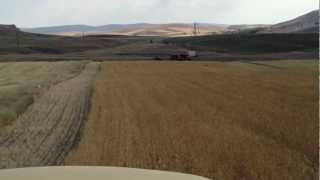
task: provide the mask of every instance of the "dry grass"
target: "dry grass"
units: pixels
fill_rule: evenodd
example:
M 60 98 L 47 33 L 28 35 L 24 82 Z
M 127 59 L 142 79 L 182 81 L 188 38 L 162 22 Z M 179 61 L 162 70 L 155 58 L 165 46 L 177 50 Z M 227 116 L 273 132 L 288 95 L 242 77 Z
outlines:
M 97 64 L 89 63 L 79 75 L 71 79 L 62 82 L 52 87 L 45 92 L 30 105 L 26 111 L 15 121 L 11 125 L 1 129 L 0 136 L 0 168 L 11 168 L 35 166 L 57 165 L 63 160 L 65 155 L 71 148 L 75 140 L 82 123 L 88 111 L 91 94 L 91 90 L 98 67 Z
M 316 179 L 318 171 L 318 78 L 316 61 L 282 61 L 280 62 L 268 62 L 253 64 L 236 62 L 230 63 L 192 62 L 188 63 L 170 62 L 112 62 L 103 64 L 101 72 L 97 78 L 95 91 L 92 102 L 92 108 L 79 145 L 71 152 L 65 161 L 65 165 L 86 165 L 119 166 L 177 171 L 200 175 L 215 179 L 229 180 L 234 179 L 298 179 Z
M 34 102 L 35 97 L 52 85 L 53 85 L 64 80 L 66 80 L 78 75 L 84 67 L 84 63 L 75 62 L 71 62 L 49 63 L 42 62 L 40 63 L 0 63 L 0 128 L 9 125 L 21 114 L 25 111 L 28 106 Z

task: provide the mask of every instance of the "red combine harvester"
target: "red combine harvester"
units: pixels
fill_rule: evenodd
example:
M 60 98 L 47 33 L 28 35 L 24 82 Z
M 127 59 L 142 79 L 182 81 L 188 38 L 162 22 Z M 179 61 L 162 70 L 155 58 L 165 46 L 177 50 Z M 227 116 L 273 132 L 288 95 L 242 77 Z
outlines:
M 192 57 L 196 57 L 196 52 L 194 51 L 188 51 L 186 52 L 181 53 L 177 54 L 174 54 L 170 56 L 170 60 L 181 61 L 191 61 L 192 59 Z

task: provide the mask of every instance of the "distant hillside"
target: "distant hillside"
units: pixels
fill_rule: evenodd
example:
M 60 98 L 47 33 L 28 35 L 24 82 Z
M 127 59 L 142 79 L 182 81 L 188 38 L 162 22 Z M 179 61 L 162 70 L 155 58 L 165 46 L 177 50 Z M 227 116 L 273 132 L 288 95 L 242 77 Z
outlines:
M 270 27 L 266 29 L 259 32 L 260 33 L 319 33 L 319 10 L 316 10 L 302 16 L 296 18 L 292 20 L 277 24 Z
M 258 24 L 252 24 L 254 25 L 246 24 L 242 24 L 240 25 L 232 25 L 228 27 L 228 31 L 243 31 L 251 29 L 266 28 L 270 27 L 272 25 Z
M 97 26 L 79 25 L 75 25 L 55 26 L 49 27 L 29 28 L 23 28 L 22 30 L 26 32 L 42 34 L 57 35 L 66 35 L 75 36 L 83 34 L 81 33 L 90 34 L 107 34 L 112 32 L 117 31 L 123 30 L 129 28 L 135 28 L 139 26 L 143 26 L 145 24 L 133 24 L 127 25 L 113 24 L 109 24 L 111 25 Z
M 113 24 L 101 26 L 74 25 L 62 26 L 47 27 L 33 28 L 25 28 L 21 30 L 27 32 L 43 34 L 64 35 L 75 36 L 83 34 L 81 33 L 90 34 L 116 34 L 123 35 L 146 36 L 187 36 L 192 35 L 193 31 L 193 24 L 174 23 L 172 24 L 152 24 L 141 23 L 137 24 Z M 227 26 L 223 25 L 209 24 L 199 24 L 200 34 L 205 35 L 213 33 L 219 33 L 224 32 Z
M 142 36 L 188 36 L 193 35 L 193 33 L 194 29 L 193 24 L 189 24 L 177 23 L 175 24 L 159 24 L 145 25 L 144 27 L 128 28 L 124 30 L 118 31 L 113 32 L 113 33 L 125 35 Z M 227 27 L 227 26 L 222 25 L 210 24 L 199 24 L 199 31 L 200 31 L 199 35 L 206 35 L 214 33 L 221 33 L 225 31 Z
M 136 24 L 112 24 L 101 26 L 75 25 L 33 28 L 25 28 L 21 30 L 23 31 L 32 33 L 56 35 L 77 36 L 84 34 L 88 35 L 105 34 L 136 36 L 163 36 L 170 37 L 189 36 L 193 35 L 193 23 L 181 23 L 159 24 L 138 23 Z M 319 11 L 316 10 L 309 13 L 289 21 L 273 25 L 257 24 L 229 25 L 212 24 L 200 23 L 199 25 L 200 35 L 204 35 L 242 32 L 247 34 L 251 34 L 290 33 L 319 33 Z
M 45 34 L 61 34 L 73 32 L 86 32 L 94 30 L 94 27 L 89 26 L 85 25 L 68 25 L 64 26 L 55 26 L 49 27 L 31 28 L 26 28 L 22 29 L 23 31 L 32 33 Z
M 12 33 L 20 30 L 14 25 L 1 25 L 0 23 L 0 32 L 3 36 L 3 34 Z
M 116 38 L 111 37 L 113 36 L 103 38 L 101 37 L 86 37 L 85 39 L 77 37 L 72 37 L 49 35 L 37 34 L 20 31 L 15 25 L 0 25 L 0 55 L 9 54 L 34 54 L 38 53 L 49 54 L 60 54 L 76 52 L 80 52 L 94 49 L 111 48 L 125 44 L 127 44 L 132 41 L 130 37 Z
M 234 53 L 245 54 L 270 53 L 275 53 L 292 52 L 297 51 L 301 52 L 306 51 L 304 52 L 318 51 L 319 45 L 318 34 L 314 33 L 308 34 L 310 33 L 287 33 L 285 34 L 233 34 L 213 35 L 207 36 L 185 37 L 178 37 L 165 39 L 164 42 L 168 44 L 177 46 L 183 48 L 194 50 L 221 53 L 236 54 Z

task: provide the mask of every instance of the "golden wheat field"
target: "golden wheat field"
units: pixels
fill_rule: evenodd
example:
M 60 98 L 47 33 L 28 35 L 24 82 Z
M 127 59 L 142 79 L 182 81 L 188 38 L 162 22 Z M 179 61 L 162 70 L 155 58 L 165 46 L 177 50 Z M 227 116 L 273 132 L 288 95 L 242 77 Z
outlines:
M 216 62 L 107 62 L 101 64 L 101 70 L 96 79 L 91 109 L 88 118 L 82 131 L 80 140 L 65 160 L 65 165 L 87 165 L 118 166 L 176 171 L 195 174 L 215 179 L 231 180 L 236 179 L 260 179 L 264 180 L 277 179 L 316 179 L 318 172 L 318 72 L 317 61 L 304 61 L 232 62 L 228 63 Z

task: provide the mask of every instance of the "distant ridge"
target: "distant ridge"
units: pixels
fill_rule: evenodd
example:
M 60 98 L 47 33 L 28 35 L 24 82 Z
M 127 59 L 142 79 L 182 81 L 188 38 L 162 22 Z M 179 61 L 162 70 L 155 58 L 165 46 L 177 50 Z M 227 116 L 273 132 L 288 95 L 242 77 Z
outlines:
M 60 35 L 73 36 L 78 36 L 84 33 L 87 35 L 100 34 L 128 35 L 131 36 L 167 36 L 172 37 L 185 36 L 189 36 L 193 35 L 193 23 L 181 23 L 159 24 L 138 23 L 136 24 L 112 24 L 100 26 L 77 25 L 55 26 L 49 27 L 29 28 L 25 28 L 21 31 L 42 34 Z M 311 12 L 304 15 L 298 17 L 292 20 L 273 25 L 256 24 L 248 25 L 227 25 L 203 23 L 199 23 L 200 33 L 199 35 L 219 34 L 227 32 L 239 32 L 248 30 L 252 29 L 256 29 L 256 33 L 262 34 L 279 33 L 319 33 L 319 9 Z
M 0 24 L 0 31 L 3 31 L 1 32 L 6 31 L 13 31 L 20 30 L 14 25 L 4 25 Z
M 254 25 L 246 24 L 241 24 L 237 25 L 232 25 L 228 27 L 228 30 L 231 31 L 241 31 L 251 29 L 261 29 L 270 27 L 272 25 L 262 24 L 252 24 Z
M 47 27 L 33 28 L 27 28 L 21 29 L 26 32 L 45 34 L 62 35 L 66 35 L 75 36 L 83 34 L 81 33 L 92 34 L 115 34 L 124 35 L 147 36 L 187 36 L 192 35 L 193 31 L 193 24 L 181 23 L 161 24 L 157 24 L 140 23 L 136 24 L 113 24 L 101 26 L 74 25 L 60 26 Z M 204 24 L 199 24 L 200 32 L 202 34 L 219 33 L 224 32 L 227 27 L 226 25 L 212 24 L 208 24 L 202 23 Z
M 114 31 L 122 30 L 128 28 L 139 26 L 141 26 L 144 24 L 130 24 L 126 25 L 116 24 L 109 24 L 111 25 L 98 26 L 78 25 L 71 25 L 57 26 L 47 27 L 31 28 L 27 28 L 21 29 L 26 32 L 27 32 L 43 34 L 63 35 L 79 35 L 83 33 L 97 34 L 104 33 L 110 33 Z

